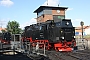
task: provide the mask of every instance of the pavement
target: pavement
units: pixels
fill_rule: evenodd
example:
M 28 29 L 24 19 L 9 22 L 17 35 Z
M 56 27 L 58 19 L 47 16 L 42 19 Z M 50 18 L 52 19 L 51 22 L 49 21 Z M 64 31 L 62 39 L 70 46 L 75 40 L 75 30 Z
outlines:
M 37 58 L 33 59 L 32 59 L 25 54 L 20 52 L 15 51 L 14 53 L 12 50 L 7 50 L 5 51 L 1 51 L 0 54 L 0 60 L 51 60 L 49 58 L 42 56 L 38 56 L 42 58 L 39 59 L 35 59 Z M 34 56 L 33 55 L 33 57 L 34 57 Z
M 33 60 L 31 59 L 25 55 L 21 53 L 18 53 L 14 55 L 12 54 L 5 54 L 0 52 L 0 60 Z

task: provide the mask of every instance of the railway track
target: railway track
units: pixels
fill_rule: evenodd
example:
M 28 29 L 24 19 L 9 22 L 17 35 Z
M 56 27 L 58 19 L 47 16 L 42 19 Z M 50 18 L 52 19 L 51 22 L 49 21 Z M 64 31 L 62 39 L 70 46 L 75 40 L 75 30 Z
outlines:
M 46 54 L 50 59 L 51 60 L 64 60 L 61 56 L 60 52 L 50 51 L 47 53 Z
M 49 51 L 47 54 L 51 60 L 90 60 L 90 52 L 88 51 L 82 51 L 70 52 L 61 52 Z
M 48 53 L 46 53 L 51 60 L 73 60 L 71 59 L 76 60 L 77 60 L 77 58 L 69 55 L 68 52 L 60 52 L 52 51 L 48 51 Z
M 82 51 L 82 52 L 70 52 L 66 54 L 67 56 L 73 57 L 73 58 L 76 58 L 75 60 L 90 60 L 90 53 L 87 53 L 87 52 L 86 53 Z M 74 59 L 73 59 L 74 60 Z
M 82 52 L 80 53 L 84 52 L 82 53 L 88 53 L 86 54 L 90 53 L 90 50 L 79 50 L 75 52 Z
M 87 50 L 87 52 L 83 51 L 81 52 L 74 52 L 70 54 L 76 56 L 77 56 L 82 60 L 90 60 L 90 51 L 89 54 Z

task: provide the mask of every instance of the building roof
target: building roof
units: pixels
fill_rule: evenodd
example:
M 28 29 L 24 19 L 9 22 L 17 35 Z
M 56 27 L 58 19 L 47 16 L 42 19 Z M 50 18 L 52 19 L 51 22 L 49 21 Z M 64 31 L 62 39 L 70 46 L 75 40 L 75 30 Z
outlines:
M 2 33 L 2 29 L 3 30 L 7 31 L 6 30 L 5 28 L 1 28 L 0 26 L 0 33 Z
M 81 25 L 80 27 L 75 27 L 75 30 L 81 30 L 82 29 Z M 83 26 L 83 29 L 88 29 L 90 26 Z
M 78 32 L 82 32 L 82 27 L 75 27 L 75 31 Z M 83 31 L 86 31 L 84 30 L 90 28 L 90 26 L 83 26 Z
M 46 8 L 57 9 L 68 9 L 68 7 L 61 7 L 49 6 L 40 6 L 39 8 L 34 11 L 34 13 L 40 12 L 41 11 Z
M 0 32 L 2 30 L 7 30 L 4 28 L 0 28 Z

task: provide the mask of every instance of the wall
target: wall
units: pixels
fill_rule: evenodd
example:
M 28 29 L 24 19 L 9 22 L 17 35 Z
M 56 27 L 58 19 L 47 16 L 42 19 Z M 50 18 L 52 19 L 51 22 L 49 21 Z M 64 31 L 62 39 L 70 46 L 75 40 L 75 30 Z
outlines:
M 41 16 L 40 15 L 37 19 L 37 23 L 44 22 L 48 20 L 53 20 L 53 15 L 65 15 L 65 10 L 63 9 L 64 10 L 61 9 L 59 14 L 57 11 L 58 10 L 52 10 L 52 15 L 51 13 L 49 14 L 45 14 Z
M 85 29 L 85 33 L 86 35 L 90 35 L 90 27 L 87 29 Z

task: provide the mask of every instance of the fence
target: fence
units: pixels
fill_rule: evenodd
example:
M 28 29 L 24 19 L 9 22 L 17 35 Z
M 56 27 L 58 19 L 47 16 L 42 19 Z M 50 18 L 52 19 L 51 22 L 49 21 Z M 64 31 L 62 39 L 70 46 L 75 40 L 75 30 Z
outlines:
M 40 55 L 44 55 L 45 57 L 45 44 L 44 43 L 38 43 L 40 42 L 34 43 L 36 42 L 31 43 L 26 41 L 27 42 L 22 42 L 23 46 L 22 44 L 22 50 L 24 50 L 24 53 L 30 54 L 31 53 L 35 53 Z M 43 45 L 43 49 L 42 49 L 38 46 L 41 44 Z
M 89 49 L 90 47 L 89 48 L 90 41 L 86 39 L 76 38 L 76 44 L 78 47 L 78 49 Z

